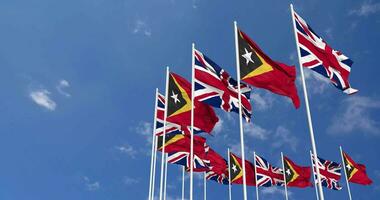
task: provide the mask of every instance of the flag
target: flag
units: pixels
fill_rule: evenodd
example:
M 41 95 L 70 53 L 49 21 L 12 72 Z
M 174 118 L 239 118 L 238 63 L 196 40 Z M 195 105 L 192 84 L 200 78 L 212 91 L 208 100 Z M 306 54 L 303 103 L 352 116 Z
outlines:
M 167 121 L 176 124 L 180 125 L 183 131 L 188 131 L 188 129 L 191 124 L 191 84 L 186 80 L 178 75 L 174 73 L 170 73 L 169 75 L 168 96 Z M 197 101 L 194 101 L 194 129 L 201 130 L 210 133 L 219 119 L 216 115 L 212 107 Z
M 230 153 L 230 161 L 229 170 L 231 174 L 231 183 L 239 184 L 243 184 L 243 176 L 242 159 L 238 157 L 232 153 Z M 253 164 L 246 160 L 245 161 L 246 180 L 246 184 L 248 185 L 255 186 L 256 184 L 255 177 L 254 168 Z
M 195 72 L 195 99 L 201 102 L 205 103 L 214 107 L 220 108 L 228 112 L 234 112 L 239 113 L 238 83 L 227 72 L 198 50 L 194 50 L 195 62 L 194 70 Z M 246 121 L 250 121 L 252 110 L 250 102 L 250 96 L 251 88 L 245 84 L 240 83 L 241 91 L 242 114 Z
M 341 177 L 341 164 L 331 161 L 325 160 L 321 158 L 318 157 L 318 166 L 320 174 L 321 181 L 321 185 L 330 189 L 337 190 L 341 190 L 342 188 L 339 184 L 339 182 L 338 182 Z M 313 171 L 314 169 L 316 183 L 318 181 L 315 165 L 314 155 L 312 155 Z
M 165 148 L 165 153 L 171 153 L 183 151 L 186 152 L 190 152 L 191 139 L 190 135 L 186 134 L 187 135 L 181 134 L 170 134 L 165 136 L 165 145 L 164 143 Z M 194 152 L 203 152 L 206 146 L 206 139 L 200 136 L 195 135 L 194 138 Z M 163 136 L 158 136 L 157 139 L 157 150 L 162 152 L 162 148 Z
M 267 187 L 276 186 L 280 186 L 284 184 L 284 177 L 282 168 L 274 167 L 268 162 L 263 158 L 257 155 L 255 155 L 255 162 L 257 181 L 257 186 Z
M 163 135 L 164 129 L 164 122 L 165 102 L 165 96 L 159 93 L 158 94 L 157 98 L 156 115 L 156 126 L 155 133 L 158 137 L 159 136 Z M 175 123 L 166 122 L 166 127 L 165 125 L 166 133 L 167 134 L 180 134 L 182 133 L 180 125 L 174 124 Z
M 359 90 L 351 88 L 349 81 L 349 77 L 353 61 L 339 51 L 332 49 L 320 36 L 315 33 L 311 27 L 307 24 L 305 20 L 300 17 L 295 11 L 294 13 L 294 17 L 296 28 L 296 35 L 298 42 L 299 52 L 301 56 L 300 61 L 301 65 L 314 71 L 330 79 L 330 80 L 333 85 L 347 94 L 352 94 L 357 92 Z
M 284 161 L 283 159 L 284 165 L 284 169 L 287 187 L 299 187 L 303 188 L 305 187 L 312 186 L 312 183 L 310 182 L 311 172 L 311 168 L 309 167 L 304 167 L 296 165 L 293 161 L 288 158 L 284 156 Z
M 289 97 L 292 101 L 295 107 L 299 109 L 300 101 L 297 93 L 297 89 L 295 84 L 296 76 L 296 70 L 294 66 L 289 66 L 285 64 L 274 61 L 265 54 L 254 41 L 250 39 L 245 33 L 238 29 L 238 49 L 239 53 L 240 73 L 241 80 L 256 87 L 263 88 L 277 94 Z
M 193 163 L 193 168 L 194 172 L 203 172 L 208 170 L 210 161 L 207 158 L 207 153 L 209 148 L 205 143 L 202 149 L 202 146 L 198 146 L 199 144 L 195 143 L 194 147 L 193 162 L 191 162 L 190 153 L 190 149 L 185 149 L 181 151 L 170 153 L 168 155 L 167 162 L 172 164 L 176 164 L 184 166 L 188 172 L 190 169 L 191 163 Z
M 343 163 L 345 167 L 348 181 L 350 182 L 359 184 L 364 185 L 368 185 L 372 184 L 372 181 L 368 176 L 366 172 L 366 167 L 365 165 L 356 163 L 347 153 L 343 152 L 343 157 L 344 163 Z
M 206 173 L 206 178 L 209 180 L 213 180 L 219 183 L 223 184 L 227 184 L 229 183 L 228 176 L 228 170 L 227 161 L 220 155 L 212 149 L 210 148 L 208 152 L 207 153 L 207 158 L 210 162 L 208 171 Z

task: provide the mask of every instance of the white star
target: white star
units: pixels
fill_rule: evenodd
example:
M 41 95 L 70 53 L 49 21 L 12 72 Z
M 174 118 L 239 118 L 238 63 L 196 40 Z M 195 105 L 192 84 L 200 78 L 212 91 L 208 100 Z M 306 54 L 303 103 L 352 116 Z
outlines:
M 254 62 L 251 57 L 252 56 L 252 52 L 249 52 L 245 47 L 245 54 L 242 55 L 242 58 L 243 56 L 246 60 L 246 62 L 247 66 L 249 62 L 255 63 Z
M 235 173 L 237 170 L 237 168 L 235 164 L 234 163 L 232 168 Z
M 348 163 L 346 166 L 348 170 L 351 170 L 351 167 Z
M 175 99 L 174 100 L 175 105 L 176 104 L 178 100 L 179 103 L 180 101 L 178 98 L 178 94 L 175 94 L 173 90 L 172 93 L 171 98 Z
M 287 169 L 286 172 L 288 175 L 291 175 L 290 169 Z

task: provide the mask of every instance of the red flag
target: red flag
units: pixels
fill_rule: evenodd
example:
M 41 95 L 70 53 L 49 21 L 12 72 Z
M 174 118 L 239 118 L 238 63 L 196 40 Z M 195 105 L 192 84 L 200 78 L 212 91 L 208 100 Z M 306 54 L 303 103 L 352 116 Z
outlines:
M 287 186 L 292 187 L 300 187 L 302 188 L 312 186 L 312 183 L 310 182 L 311 172 L 311 168 L 309 167 L 304 167 L 296 165 L 293 161 L 286 157 L 284 157 L 284 169 L 286 180 L 286 182 Z
M 343 153 L 344 163 L 346 171 L 346 174 L 349 182 L 355 183 L 363 185 L 368 185 L 372 184 L 372 181 L 368 176 L 366 172 L 366 166 L 362 164 L 359 164 L 352 160 L 352 158 L 346 154 L 344 151 Z
M 230 164 L 229 168 L 231 175 L 231 183 L 239 184 L 243 184 L 243 176 L 242 159 L 238 157 L 232 153 L 230 153 Z M 246 184 L 251 186 L 255 186 L 256 185 L 254 169 L 254 165 L 248 161 L 246 159 L 245 161 L 246 180 Z
M 188 128 L 191 124 L 191 84 L 186 80 L 180 76 L 174 73 L 170 73 L 169 78 L 168 96 L 167 111 L 167 121 L 180 125 L 182 130 L 188 131 Z M 219 120 L 214 111 L 212 107 L 197 101 L 194 101 L 194 128 L 200 130 L 210 133 L 213 129 L 215 125 Z
M 300 101 L 297 93 L 297 89 L 295 84 L 296 76 L 296 70 L 294 66 L 289 66 L 285 64 L 274 61 L 261 50 L 260 47 L 243 32 L 240 30 L 238 30 L 238 48 L 239 54 L 240 72 L 241 80 L 246 82 L 256 87 L 263 88 L 277 94 L 289 97 L 292 101 L 295 107 L 299 109 Z

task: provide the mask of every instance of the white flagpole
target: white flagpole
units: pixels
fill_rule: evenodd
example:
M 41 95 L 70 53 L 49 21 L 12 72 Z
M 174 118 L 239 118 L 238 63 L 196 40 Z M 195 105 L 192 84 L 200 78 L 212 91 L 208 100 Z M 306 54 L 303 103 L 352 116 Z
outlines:
M 258 193 L 259 188 L 257 180 L 257 176 L 256 163 L 256 154 L 254 151 L 254 164 L 253 162 L 254 166 L 255 177 L 256 189 L 256 200 L 259 200 L 259 191 Z
M 194 130 L 194 93 L 195 73 L 194 68 L 195 62 L 194 53 L 195 49 L 195 45 L 196 44 L 192 43 L 192 76 L 191 95 L 191 136 L 190 155 L 190 196 L 190 200 L 193 200 L 193 174 L 194 156 L 193 148 Z
M 153 171 L 153 166 L 155 162 L 155 134 L 156 124 L 157 108 L 157 104 L 158 88 L 156 88 L 155 93 L 154 116 L 153 124 L 152 139 L 151 159 L 150 174 L 149 194 L 149 195 L 148 199 L 152 200 L 152 194 L 154 190 L 153 181 L 153 176 L 155 176 L 154 172 Z
M 343 166 L 341 167 L 343 167 L 346 180 L 347 190 L 348 190 L 349 200 L 352 200 L 352 198 L 349 184 L 346 170 L 346 166 L 345 166 L 346 164 L 344 160 L 342 148 L 340 145 L 340 152 Z
M 303 87 L 305 103 L 307 115 L 311 141 L 312 145 L 312 150 L 315 157 L 314 158 L 316 164 L 318 163 L 317 160 L 318 156 L 315 142 L 313 128 L 311 115 L 309 106 L 309 102 L 308 97 L 307 88 L 304 76 L 303 68 L 301 64 L 300 58 L 301 58 L 298 44 L 298 40 L 294 15 L 293 5 L 291 4 L 290 3 L 291 13 L 292 17 L 294 34 L 296 42 L 296 48 L 298 56 L 299 66 L 301 74 L 301 78 Z M 319 169 L 320 168 L 316 167 L 317 179 L 319 184 L 318 185 L 319 192 L 320 198 L 322 200 L 324 200 L 323 190 L 321 184 L 321 179 Z
M 164 195 L 164 200 L 166 200 L 167 194 L 166 196 L 167 186 L 167 169 L 168 163 L 167 161 L 168 155 L 166 152 L 165 161 L 165 170 L 164 185 L 164 193 L 163 197 Z
M 155 188 L 155 182 L 156 170 L 157 154 L 157 136 L 155 136 L 154 139 L 154 156 L 153 171 L 152 183 L 152 187 L 151 200 L 155 199 L 154 198 Z
M 318 189 L 317 190 L 318 185 L 317 187 L 318 183 L 316 181 L 315 177 L 315 173 L 313 163 L 312 153 L 310 150 L 310 154 L 311 166 L 313 174 L 314 186 L 316 194 L 316 196 L 317 200 L 319 200 Z
M 185 166 L 183 166 L 182 169 L 182 200 L 184 200 L 184 195 L 185 185 L 184 187 L 185 183 Z
M 238 45 L 238 40 L 237 23 L 238 22 L 234 21 L 235 41 L 236 62 L 237 76 L 238 90 L 239 110 L 239 118 L 240 132 L 241 152 L 243 163 L 242 169 L 243 171 L 243 188 L 244 200 L 247 200 L 247 194 L 246 177 L 245 158 L 244 138 L 243 129 L 242 109 L 241 102 L 241 97 L 240 70 L 239 54 Z
M 165 105 L 163 130 L 163 134 L 162 147 L 161 152 L 162 150 L 161 159 L 161 168 L 160 185 L 160 189 L 159 200 L 163 200 L 163 193 L 164 175 L 165 157 L 165 153 L 166 127 L 167 110 L 168 98 L 168 92 L 169 74 L 169 67 L 167 67 L 166 70 L 166 78 L 165 101 Z
M 288 200 L 287 184 L 286 178 L 286 174 L 284 160 L 283 153 L 281 152 L 282 165 L 283 169 L 284 181 L 285 195 L 286 200 Z
M 204 200 L 207 200 L 207 187 L 206 176 L 206 172 L 204 172 Z
M 232 196 L 231 185 L 231 178 L 230 163 L 230 150 L 228 147 L 228 172 L 229 180 L 228 178 L 229 182 L 229 188 L 228 186 L 229 190 L 229 200 L 232 200 Z

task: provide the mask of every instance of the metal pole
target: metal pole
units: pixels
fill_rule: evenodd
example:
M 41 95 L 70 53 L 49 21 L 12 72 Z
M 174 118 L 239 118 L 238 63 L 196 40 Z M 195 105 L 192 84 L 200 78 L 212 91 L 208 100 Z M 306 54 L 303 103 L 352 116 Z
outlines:
M 310 154 L 311 164 L 313 174 L 314 186 L 316 194 L 316 199 L 319 200 L 318 189 L 317 187 L 319 186 L 317 186 L 318 182 L 317 184 L 315 177 L 315 173 L 313 163 L 312 153 L 310 150 Z
M 287 184 L 286 178 L 286 174 L 284 160 L 283 153 L 281 152 L 282 165 L 283 169 L 284 179 L 285 196 L 286 200 L 288 200 Z
M 307 88 L 304 76 L 303 68 L 301 64 L 300 57 L 301 59 L 298 43 L 298 39 L 296 29 L 296 25 L 295 23 L 293 6 L 294 5 L 290 4 L 291 11 L 293 24 L 293 28 L 296 42 L 297 54 L 298 54 L 299 66 L 301 74 L 301 78 L 303 87 L 305 103 L 307 115 L 308 123 L 310 134 L 311 141 L 313 154 L 314 154 L 315 163 L 317 164 L 317 158 L 318 156 L 315 142 L 313 128 L 311 115 L 309 105 L 308 95 L 307 92 Z M 319 169 L 320 168 L 316 167 L 317 179 L 319 184 L 318 185 L 319 192 L 321 200 L 324 200 L 323 190 L 321 184 L 321 179 Z
M 340 145 L 340 152 L 343 166 L 341 167 L 343 167 L 346 180 L 347 190 L 348 190 L 349 200 L 352 200 L 352 198 L 349 184 L 346 170 L 346 164 L 344 160 L 342 148 Z
M 155 199 L 154 198 L 155 188 L 155 182 L 156 170 L 157 154 L 157 136 L 155 136 L 154 139 L 154 157 L 153 172 L 152 183 L 152 187 L 151 200 Z
M 183 166 L 182 169 L 182 200 L 184 200 L 184 195 L 185 185 L 184 187 L 185 183 L 185 166 Z
M 165 159 L 165 171 L 164 186 L 164 198 L 163 196 L 164 200 L 166 200 L 167 194 L 166 196 L 167 186 L 167 173 L 168 161 L 167 163 L 168 154 L 166 154 Z
M 255 176 L 256 190 L 256 200 L 259 200 L 259 191 L 258 193 L 259 188 L 257 180 L 257 176 L 256 163 L 256 154 L 254 151 L 254 168 Z
M 190 196 L 190 200 L 193 200 L 193 174 L 194 156 L 193 148 L 194 138 L 194 90 L 195 84 L 194 86 L 195 80 L 195 73 L 194 68 L 195 62 L 194 53 L 195 49 L 195 45 L 196 44 L 192 43 L 192 68 L 191 93 L 191 136 L 190 155 Z
M 229 200 L 232 200 L 232 196 L 231 185 L 231 178 L 230 163 L 230 150 L 228 147 L 228 172 L 229 180 L 228 178 L 229 182 L 229 188 L 228 186 L 229 190 Z
M 241 152 L 243 163 L 242 169 L 243 171 L 243 190 L 244 200 L 247 200 L 247 194 L 246 177 L 245 158 L 244 138 L 243 127 L 242 110 L 241 101 L 241 97 L 240 70 L 239 54 L 238 45 L 238 40 L 237 23 L 238 22 L 234 21 L 235 41 L 236 62 L 237 76 L 238 90 L 239 110 L 239 118 L 240 132 Z
M 155 134 L 156 124 L 157 108 L 157 104 L 158 88 L 156 88 L 155 92 L 154 117 L 153 123 L 152 140 L 151 158 L 150 175 L 149 191 L 149 195 L 148 199 L 152 200 L 152 194 L 154 189 L 153 188 L 153 176 L 155 176 L 153 173 L 153 163 L 155 163 L 154 157 L 155 151 Z
M 162 150 L 161 159 L 161 168 L 160 185 L 160 189 L 159 200 L 163 200 L 163 191 L 164 173 L 165 157 L 165 153 L 166 127 L 167 110 L 168 98 L 168 92 L 169 74 L 169 67 L 167 67 L 166 70 L 166 78 L 165 101 L 165 105 L 163 130 Z
M 206 176 L 206 172 L 204 172 L 204 200 L 207 200 L 207 187 Z

